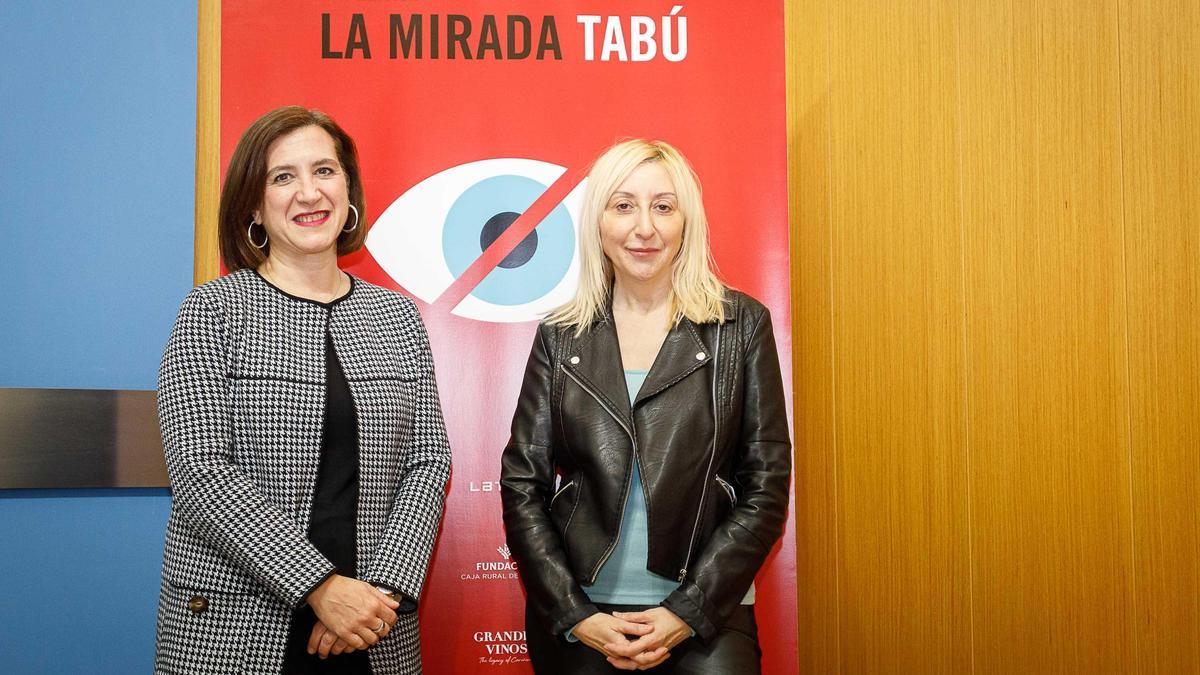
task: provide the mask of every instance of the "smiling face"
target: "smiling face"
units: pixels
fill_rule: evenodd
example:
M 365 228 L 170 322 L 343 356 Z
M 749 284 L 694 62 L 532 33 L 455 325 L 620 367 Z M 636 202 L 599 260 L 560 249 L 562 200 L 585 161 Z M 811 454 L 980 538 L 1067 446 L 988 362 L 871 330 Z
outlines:
M 349 192 L 347 178 L 338 157 L 333 139 L 325 130 L 317 126 L 305 126 L 279 137 L 268 146 L 266 182 L 261 205 L 254 213 L 255 221 L 263 224 L 269 236 L 271 257 L 336 256 L 337 241 L 349 210 Z
M 670 279 L 672 264 L 681 247 L 684 229 L 684 220 L 672 180 L 660 161 L 647 161 L 637 166 L 611 195 L 600 220 L 600 235 L 603 252 L 611 263 L 618 283 L 625 284 L 659 283 Z

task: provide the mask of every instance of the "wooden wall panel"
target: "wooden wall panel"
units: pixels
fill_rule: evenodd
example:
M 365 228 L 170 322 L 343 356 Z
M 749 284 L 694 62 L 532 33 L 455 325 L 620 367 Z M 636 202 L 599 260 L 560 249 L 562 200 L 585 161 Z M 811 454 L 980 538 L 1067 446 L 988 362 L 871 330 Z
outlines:
M 1004 1 L 964 0 L 924 3 L 790 0 L 790 138 L 793 187 L 798 494 L 802 672 L 1200 673 L 1200 67 L 1200 5 L 1192 0 Z
M 840 659 L 842 672 L 961 672 L 969 668 L 968 556 L 966 533 L 961 254 L 955 126 L 954 11 L 947 3 L 916 4 L 903 0 L 858 0 L 828 2 L 830 92 L 828 102 L 832 249 L 831 286 L 834 417 Z
M 220 27 L 221 7 L 220 0 L 198 0 L 198 46 L 196 144 L 195 170 L 196 176 L 194 215 L 194 264 L 193 281 L 197 285 L 218 277 L 220 265 L 217 232 L 217 220 L 221 179 L 219 158 L 220 96 Z
M 827 52 L 828 20 L 826 0 L 813 0 L 786 3 L 787 51 L 796 56 L 788 61 L 788 108 L 789 176 L 791 184 L 804 189 L 789 189 L 789 211 L 793 224 L 802 223 L 806 226 L 791 228 L 791 258 L 793 325 L 793 373 L 795 410 L 804 412 L 795 416 L 794 470 L 796 478 L 797 563 L 798 585 L 798 657 L 800 673 L 838 672 L 837 611 L 835 452 L 833 426 L 833 386 L 830 276 L 829 181 L 829 81 Z
M 1134 512 L 1133 517 L 1139 665 L 1143 673 L 1200 673 L 1200 74 L 1200 5 L 1193 0 L 1122 0 L 1120 10 L 1122 45 L 1121 59 L 1124 166 L 1124 220 L 1128 300 Z
M 1117 12 L 1112 2 L 963 3 L 959 49 L 963 140 L 962 189 L 966 249 L 969 436 L 975 671 L 1006 673 L 1131 672 L 1134 664 L 1131 514 L 1123 270 Z

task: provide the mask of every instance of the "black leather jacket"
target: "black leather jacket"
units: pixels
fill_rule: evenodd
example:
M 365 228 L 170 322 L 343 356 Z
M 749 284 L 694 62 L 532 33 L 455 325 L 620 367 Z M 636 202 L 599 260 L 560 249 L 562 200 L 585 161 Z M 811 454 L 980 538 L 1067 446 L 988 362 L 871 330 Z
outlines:
M 553 634 L 561 634 L 598 610 L 581 588 L 591 584 L 615 547 L 636 458 L 645 492 L 649 533 L 648 570 L 681 582 L 662 604 L 691 626 L 702 641 L 710 640 L 743 597 L 784 527 L 789 493 L 791 456 L 784 393 L 769 313 L 758 301 L 738 292 L 727 291 L 727 322 L 698 325 L 684 319 L 669 332 L 636 400 L 630 406 L 614 324 L 609 314 L 576 338 L 575 329 L 540 325 L 529 359 L 509 441 L 503 454 L 501 487 L 508 544 L 518 564 L 531 607 Z

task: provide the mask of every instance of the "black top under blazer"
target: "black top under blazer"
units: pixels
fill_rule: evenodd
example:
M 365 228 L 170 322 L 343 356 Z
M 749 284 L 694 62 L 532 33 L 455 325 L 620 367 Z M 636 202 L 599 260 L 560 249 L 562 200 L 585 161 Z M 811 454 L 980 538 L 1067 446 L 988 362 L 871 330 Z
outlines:
M 400 294 L 353 278 L 350 293 L 334 303 L 319 303 L 288 295 L 251 270 L 241 270 L 193 289 L 184 301 L 165 351 L 159 375 L 158 410 L 172 494 L 157 624 L 156 673 L 277 673 L 281 670 L 290 616 L 309 591 L 335 569 L 306 538 L 320 458 L 325 387 L 325 335 L 331 335 L 356 407 L 360 450 L 360 490 L 357 520 L 357 566 L 359 579 L 392 587 L 407 596 L 410 611 L 420 594 L 442 512 L 450 458 L 427 335 L 414 302 Z M 368 650 L 375 675 L 420 672 L 416 612 L 408 611 L 389 635 Z

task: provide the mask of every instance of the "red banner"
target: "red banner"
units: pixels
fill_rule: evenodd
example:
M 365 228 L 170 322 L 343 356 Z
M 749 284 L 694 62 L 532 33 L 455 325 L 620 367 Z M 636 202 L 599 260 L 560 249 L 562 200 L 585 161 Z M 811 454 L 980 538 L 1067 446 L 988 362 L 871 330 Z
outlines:
M 624 0 L 495 2 L 461 0 L 255 1 L 223 2 L 221 38 L 221 154 L 224 167 L 242 130 L 259 115 L 281 105 L 298 104 L 327 111 L 357 140 L 372 231 L 365 250 L 341 260 L 344 268 L 365 280 L 407 292 L 418 302 L 429 330 L 455 463 L 444 522 L 422 601 L 422 639 L 426 672 L 528 673 L 519 573 L 505 548 L 499 496 L 499 464 L 537 317 L 570 296 L 575 286 L 578 199 L 588 164 L 600 151 L 623 137 L 661 138 L 677 146 L 692 161 L 703 183 L 714 254 L 723 280 L 757 297 L 772 310 L 785 380 L 790 391 L 790 327 L 786 176 L 783 6 L 780 1 L 675 5 Z M 796 673 L 796 603 L 794 523 L 757 579 L 756 605 L 766 673 Z M 533 246 L 491 245 L 507 227 L 514 234 L 538 226 Z

